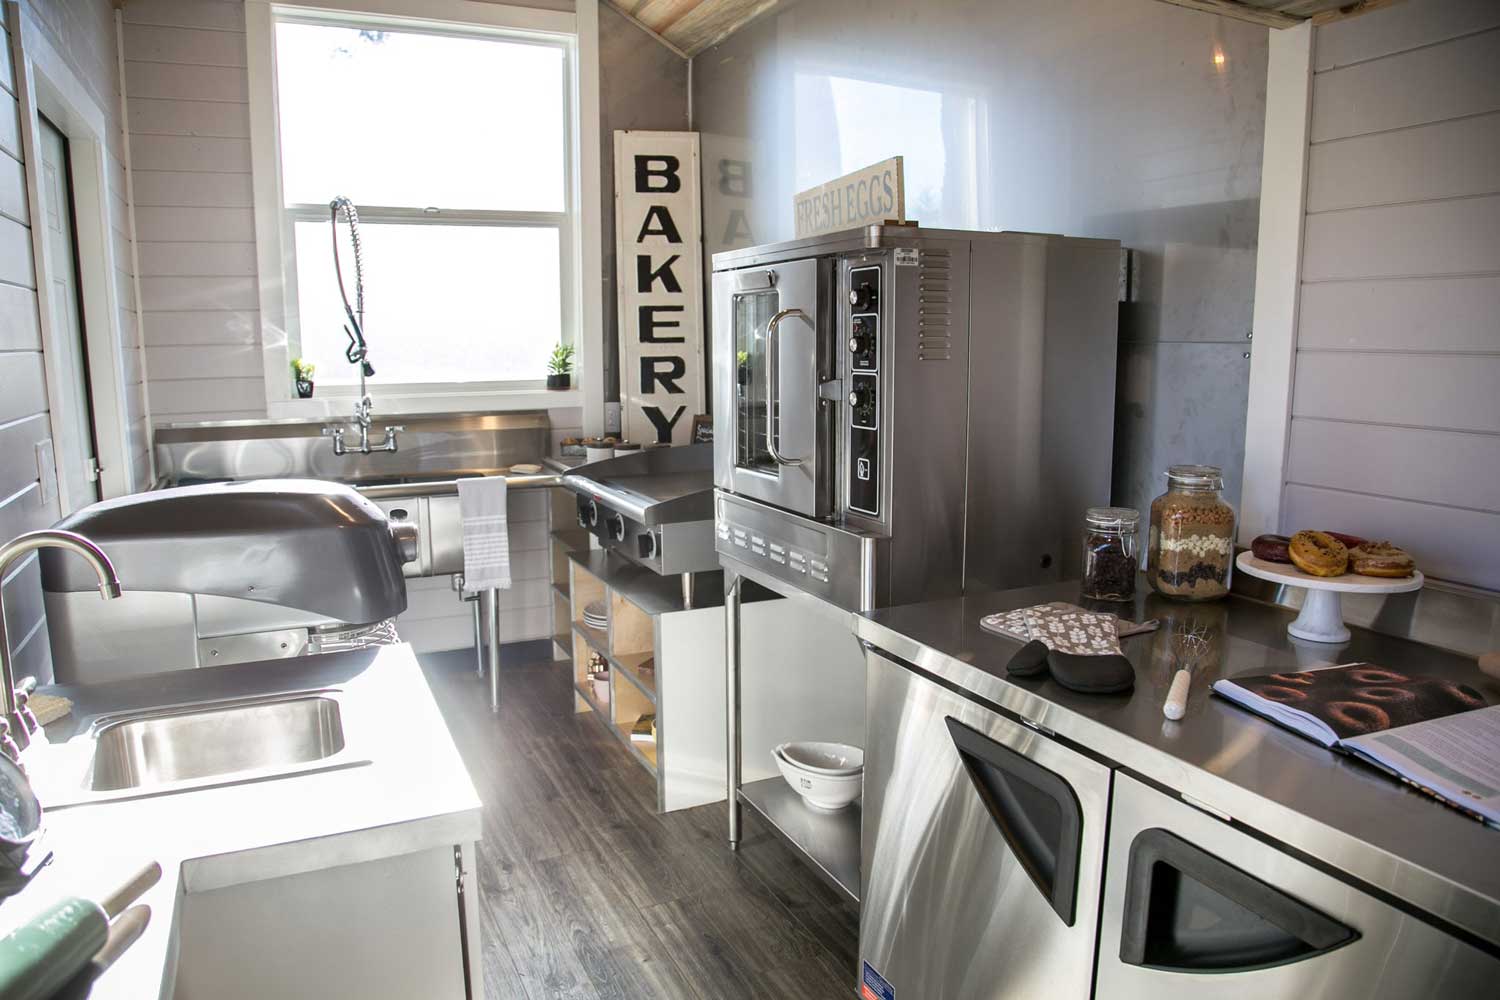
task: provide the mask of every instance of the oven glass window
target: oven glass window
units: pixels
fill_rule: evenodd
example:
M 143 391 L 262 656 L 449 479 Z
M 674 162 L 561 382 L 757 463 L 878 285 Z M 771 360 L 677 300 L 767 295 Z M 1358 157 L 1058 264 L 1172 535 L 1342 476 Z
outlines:
M 734 299 L 733 316 L 737 374 L 736 381 L 736 465 L 776 476 L 778 469 L 767 448 L 768 416 L 767 326 L 777 310 L 779 298 L 774 289 L 738 295 Z

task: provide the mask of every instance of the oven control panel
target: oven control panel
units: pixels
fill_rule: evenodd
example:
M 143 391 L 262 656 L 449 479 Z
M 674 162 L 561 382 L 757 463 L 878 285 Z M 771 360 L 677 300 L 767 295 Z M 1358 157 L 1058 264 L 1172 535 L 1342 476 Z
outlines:
M 880 364 L 882 341 L 880 309 L 882 272 L 878 265 L 853 267 L 849 272 L 847 345 L 849 361 L 847 412 L 850 445 L 847 458 L 848 505 L 851 510 L 874 517 L 880 516 L 879 418 L 881 397 Z

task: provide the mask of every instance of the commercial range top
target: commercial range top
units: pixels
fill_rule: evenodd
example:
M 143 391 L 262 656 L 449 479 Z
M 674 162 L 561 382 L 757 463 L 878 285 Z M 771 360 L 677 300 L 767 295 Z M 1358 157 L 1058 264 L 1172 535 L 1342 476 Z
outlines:
M 705 572 L 719 568 L 713 541 L 713 453 L 709 443 L 646 450 L 582 465 L 563 476 L 561 484 L 577 496 L 578 521 L 598 538 L 601 545 L 662 574 Z

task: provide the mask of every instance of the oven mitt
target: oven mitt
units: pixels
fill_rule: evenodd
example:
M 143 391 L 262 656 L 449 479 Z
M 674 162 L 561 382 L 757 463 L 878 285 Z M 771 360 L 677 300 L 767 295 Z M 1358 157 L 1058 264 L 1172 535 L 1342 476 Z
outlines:
M 1048 646 L 1038 638 L 1027 642 L 1011 659 L 1005 668 L 1010 676 L 1031 677 L 1043 674 L 1047 671 Z
M 1011 677 L 1033 678 L 1048 673 L 1062 686 L 1081 693 L 1100 694 L 1124 692 L 1133 689 L 1134 671 L 1131 662 L 1120 654 L 1094 655 L 1072 654 L 1049 649 L 1042 640 L 1032 640 L 1015 653 L 1005 668 Z
M 1088 694 L 1106 694 L 1130 691 L 1134 684 L 1134 669 L 1129 659 L 1120 654 L 1082 655 L 1051 650 L 1046 659 L 1054 681 L 1071 690 Z

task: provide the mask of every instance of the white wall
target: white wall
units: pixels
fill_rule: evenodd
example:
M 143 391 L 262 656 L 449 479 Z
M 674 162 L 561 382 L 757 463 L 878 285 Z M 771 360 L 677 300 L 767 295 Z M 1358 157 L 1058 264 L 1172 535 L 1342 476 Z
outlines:
M 1500 5 L 1490 0 L 1425 0 L 1400 5 L 1315 29 L 1303 257 L 1292 398 L 1280 521 L 1284 532 L 1313 526 L 1390 539 L 1410 549 L 1430 577 L 1500 591 Z

